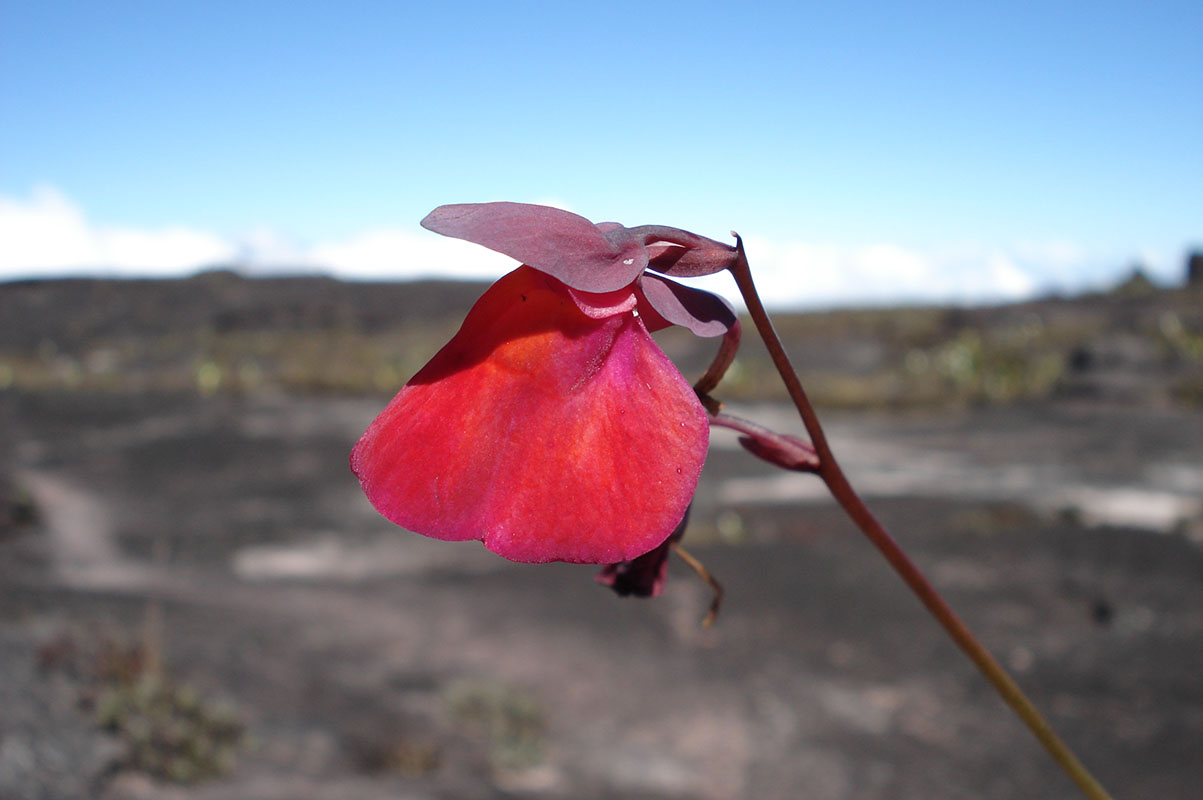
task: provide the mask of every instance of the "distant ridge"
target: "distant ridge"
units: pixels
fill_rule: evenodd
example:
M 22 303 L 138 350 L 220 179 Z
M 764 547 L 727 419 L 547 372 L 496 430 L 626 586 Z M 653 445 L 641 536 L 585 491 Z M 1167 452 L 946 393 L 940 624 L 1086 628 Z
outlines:
M 183 279 L 73 278 L 24 280 L 0 283 L 0 391 L 151 391 L 252 392 L 266 389 L 351 394 L 393 392 L 452 336 L 487 283 L 434 280 L 364 283 L 317 275 L 247 277 L 230 269 L 215 269 Z M 938 407 L 1064 399 L 1130 403 L 1168 403 L 1203 406 L 1203 298 L 1200 285 L 1177 289 L 1157 288 L 1138 271 L 1109 292 L 982 307 L 912 306 L 774 314 L 775 323 L 816 401 L 831 408 Z M 747 325 L 744 346 L 720 393 L 728 400 L 775 401 L 784 399 L 767 357 Z M 714 353 L 714 342 L 669 329 L 656 337 L 687 377 L 702 373 Z
M 29 279 L 0 283 L 0 348 L 24 350 L 51 338 L 60 349 L 77 349 L 91 341 L 129 336 L 158 336 L 170 332 L 210 329 L 217 333 L 260 330 L 344 330 L 370 334 L 397 327 L 403 322 L 444 321 L 449 313 L 462 315 L 489 285 L 483 282 L 427 280 L 403 282 L 349 282 L 318 275 L 248 277 L 229 269 L 215 269 L 184 278 L 83 278 Z

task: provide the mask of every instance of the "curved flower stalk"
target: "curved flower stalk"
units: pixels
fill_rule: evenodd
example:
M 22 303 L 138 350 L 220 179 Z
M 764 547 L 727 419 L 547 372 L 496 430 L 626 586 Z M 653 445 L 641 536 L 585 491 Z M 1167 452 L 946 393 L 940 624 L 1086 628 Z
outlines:
M 741 241 L 733 247 L 674 228 L 597 223 L 558 209 L 511 203 L 441 206 L 421 223 L 434 232 L 475 242 L 524 262 L 492 286 L 472 308 L 456 336 L 403 387 L 353 447 L 351 465 L 371 503 L 389 520 L 419 533 L 446 540 L 478 540 L 503 557 L 524 562 L 564 561 L 605 564 L 597 580 L 623 595 L 655 596 L 663 589 L 668 553 L 674 549 L 716 592 L 705 624 L 713 620 L 723 591 L 706 569 L 679 547 L 713 425 L 737 430 L 748 452 L 783 469 L 813 473 L 824 482 L 835 499 L 1088 798 L 1106 800 L 1110 796 L 1062 742 L 1017 685 L 963 623 L 864 504 L 839 467 L 817 417 L 758 297 Z M 806 429 L 810 442 L 723 413 L 712 396 L 739 345 L 740 325 L 727 301 L 668 279 L 709 274 L 730 270 Z M 712 366 L 691 388 L 648 334 L 678 324 L 701 336 L 723 336 Z

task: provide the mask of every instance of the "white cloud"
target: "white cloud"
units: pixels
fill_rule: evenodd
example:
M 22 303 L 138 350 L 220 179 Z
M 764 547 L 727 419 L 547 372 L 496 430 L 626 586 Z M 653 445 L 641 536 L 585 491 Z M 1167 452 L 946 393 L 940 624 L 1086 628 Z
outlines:
M 1041 263 L 1048 267 L 1065 270 L 1072 269 L 1081 264 L 1087 257 L 1085 250 L 1078 244 L 1067 240 L 1053 240 L 1044 242 L 1024 241 L 1018 242 L 1013 249 L 1016 257 L 1028 261 Z
M 415 225 L 368 230 L 343 239 L 302 245 L 270 230 L 252 230 L 237 239 L 183 227 L 148 230 L 95 224 L 64 195 L 50 187 L 39 187 L 27 198 L 0 197 L 0 279 L 85 273 L 155 275 L 184 274 L 213 264 L 234 264 L 255 273 L 303 269 L 353 279 L 400 279 L 422 277 L 493 279 L 514 266 L 513 260 L 472 244 L 436 236 Z M 772 240 L 749 236 L 744 242 L 765 303 L 774 307 L 953 301 L 978 302 L 1024 298 L 1050 285 L 1074 288 L 1085 285 L 1092 261 L 1083 249 L 1071 242 L 1019 243 L 1007 248 L 964 244 L 921 250 L 886 242 L 856 245 Z M 701 285 L 735 299 L 734 283 L 725 275 L 703 279 Z
M 512 259 L 464 241 L 436 236 L 415 226 L 412 230 L 393 228 L 369 231 L 341 241 L 317 244 L 308 251 L 308 261 L 344 277 L 386 279 L 418 277 L 471 278 L 489 279 L 497 277 L 516 266 Z
M 766 304 L 778 306 L 802 305 L 811 306 L 938 301 L 966 302 L 1016 299 L 1029 296 L 1039 288 L 1039 267 L 1021 267 L 1005 250 L 963 246 L 922 251 L 888 243 L 857 245 L 795 242 L 781 243 L 750 237 L 744 241 L 753 271 Z
M 273 230 L 265 228 L 257 228 L 246 233 L 238 239 L 239 251 L 238 263 L 248 265 L 254 271 L 263 266 L 269 265 L 275 268 L 290 269 L 308 266 L 307 253 L 297 243 Z
M 94 272 L 113 274 L 173 274 L 205 264 L 231 260 L 236 252 L 231 244 L 212 234 L 181 227 L 146 230 L 98 225 L 88 222 L 80 209 L 53 188 L 42 186 L 34 189 L 28 201 L 0 196 L 0 275 L 12 277 Z

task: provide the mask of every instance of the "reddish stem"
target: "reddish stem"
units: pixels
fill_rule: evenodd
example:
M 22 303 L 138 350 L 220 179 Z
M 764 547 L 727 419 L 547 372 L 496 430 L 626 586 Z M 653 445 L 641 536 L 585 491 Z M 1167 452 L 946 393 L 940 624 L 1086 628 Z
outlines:
M 706 397 L 717 386 L 736 357 L 742 334 L 742 326 L 737 318 L 724 334 L 717 352 L 706 372 L 694 385 L 694 391 L 701 397 Z
M 761 302 L 753 281 L 741 239 L 736 235 L 737 253 L 730 269 L 758 331 L 765 344 L 810 437 L 819 461 L 816 472 L 847 514 L 883 555 L 954 641 L 973 662 L 1062 768 L 1090 800 L 1112 800 L 1108 793 L 1057 735 L 1049 724 L 1006 671 L 969 630 L 938 592 L 871 512 L 850 484 L 835 458 L 815 412 Z

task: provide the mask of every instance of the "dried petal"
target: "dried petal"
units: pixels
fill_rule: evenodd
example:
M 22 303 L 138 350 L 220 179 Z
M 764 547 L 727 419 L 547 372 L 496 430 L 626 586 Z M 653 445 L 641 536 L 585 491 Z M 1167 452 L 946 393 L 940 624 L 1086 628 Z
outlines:
M 671 535 L 657 547 L 633 560 L 605 565 L 594 578 L 597 582 L 609 587 L 620 596 L 655 597 L 661 594 L 667 578 L 668 560 L 669 552 L 673 542 L 678 541 L 683 537 L 688 521 L 689 515 L 688 510 Z
M 596 582 L 607 586 L 620 596 L 655 597 L 661 594 L 667 578 L 668 557 L 671 544 L 671 537 L 652 550 L 632 560 L 603 566 L 595 577 Z

